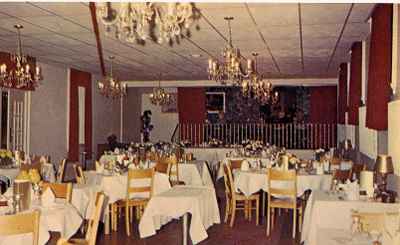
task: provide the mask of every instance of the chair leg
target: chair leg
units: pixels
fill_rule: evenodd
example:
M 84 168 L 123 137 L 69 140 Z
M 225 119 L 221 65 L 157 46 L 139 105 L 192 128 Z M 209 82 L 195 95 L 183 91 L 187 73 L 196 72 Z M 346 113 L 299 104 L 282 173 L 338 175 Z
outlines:
M 262 196 L 262 205 L 261 203 L 262 207 L 261 207 L 262 209 L 262 217 L 266 216 L 265 215 L 265 208 L 266 196 L 266 192 L 262 191 L 261 198 Z
M 275 208 L 272 208 L 271 213 L 271 228 L 275 227 L 274 226 L 275 220 Z
M 236 210 L 236 200 L 233 200 L 232 203 L 232 209 L 231 216 L 230 227 L 234 227 L 233 226 L 235 218 Z
M 259 203 L 259 198 L 257 198 L 256 201 L 256 223 L 257 227 L 259 224 L 259 207 L 260 201 Z
M 130 229 L 129 214 L 130 208 L 128 204 L 128 203 L 127 201 L 125 208 L 125 220 L 126 230 L 127 236 L 130 236 Z
M 296 219 L 297 217 L 296 206 L 293 210 L 293 232 L 292 237 L 295 238 L 296 232 Z
M 270 232 L 271 226 L 270 228 L 271 224 L 271 209 L 269 206 L 267 209 L 267 236 L 271 235 L 270 234 Z
M 230 202 L 230 201 L 228 198 L 226 201 L 225 214 L 224 223 L 227 223 L 229 214 L 230 212 L 230 205 L 231 207 Z
M 247 208 L 248 204 L 246 200 L 244 202 L 244 208 L 243 208 L 245 219 L 248 220 L 248 209 Z
M 302 227 L 302 217 L 303 215 L 302 214 L 303 212 L 301 207 L 299 210 L 299 222 L 298 220 L 299 224 L 298 226 L 299 232 L 300 234 Z
M 248 211 L 249 221 L 253 220 L 252 219 L 252 202 L 250 199 L 248 202 Z

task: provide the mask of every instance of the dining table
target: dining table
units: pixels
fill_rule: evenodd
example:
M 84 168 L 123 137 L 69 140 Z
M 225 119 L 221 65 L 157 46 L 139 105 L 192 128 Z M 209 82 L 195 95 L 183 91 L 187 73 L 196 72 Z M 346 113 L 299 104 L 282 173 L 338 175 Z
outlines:
M 44 206 L 38 201 L 32 201 L 31 207 L 27 210 L 22 212 L 30 212 L 38 210 L 40 212 L 39 233 L 39 245 L 44 245 L 50 240 L 50 232 L 56 232 L 60 234 L 60 236 L 67 239 L 72 237 L 77 232 L 81 225 L 83 220 L 77 209 L 72 204 L 68 203 L 63 199 L 56 199 L 52 205 Z M 32 243 L 32 234 L 20 234 L 22 235 L 0 236 L 0 245 L 24 245 Z M 0 215 L 9 215 L 10 209 L 9 207 L 0 207 Z
M 348 200 L 342 192 L 315 190 L 311 194 L 305 208 L 303 225 L 301 235 L 301 241 L 306 245 L 314 245 L 327 244 L 331 245 L 358 244 L 365 244 L 368 240 L 358 237 L 355 239 L 351 239 L 352 235 L 348 233 L 351 231 L 352 219 L 351 215 L 353 211 L 366 212 L 400 212 L 400 203 L 385 203 L 379 202 L 362 197 L 358 200 Z M 399 227 L 399 223 L 397 226 L 392 225 L 394 228 Z
M 214 224 L 220 224 L 220 215 L 215 190 L 214 188 L 207 186 L 174 186 L 173 188 L 152 197 L 148 203 L 139 224 L 139 229 L 140 237 L 143 238 L 155 235 L 157 230 L 158 230 L 165 224 L 169 222 L 173 219 L 177 219 L 183 216 L 183 245 L 187 245 L 188 235 L 187 231 L 188 219 L 188 214 L 192 215 L 189 230 L 190 237 L 193 244 L 197 244 L 208 237 L 207 229 Z

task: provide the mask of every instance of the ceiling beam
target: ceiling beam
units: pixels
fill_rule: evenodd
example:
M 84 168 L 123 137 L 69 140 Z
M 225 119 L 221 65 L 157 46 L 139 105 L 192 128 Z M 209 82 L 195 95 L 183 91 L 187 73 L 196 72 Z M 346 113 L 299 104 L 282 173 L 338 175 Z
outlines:
M 300 2 L 299 4 L 298 2 L 298 11 L 299 23 L 299 27 L 300 43 L 300 53 L 301 57 L 302 71 L 304 74 L 304 57 L 303 42 L 303 38 L 302 23 L 301 6 Z
M 297 78 L 293 78 L 289 79 L 268 79 L 274 86 L 333 86 L 337 85 L 338 78 L 303 78 L 305 79 Z M 206 80 L 182 80 L 178 81 L 174 80 L 172 81 L 161 81 L 162 87 L 219 87 L 224 86 L 214 81 Z M 129 80 L 131 81 L 122 81 L 129 87 L 157 87 L 159 83 L 159 80 L 151 81 L 135 81 Z M 233 85 L 224 85 L 229 87 Z
M 90 2 L 89 5 L 90 12 L 93 25 L 93 31 L 95 35 L 97 45 L 97 49 L 98 53 L 100 66 L 101 72 L 103 76 L 106 76 L 106 72 L 104 62 L 102 44 L 101 46 L 101 41 L 100 37 L 99 28 L 96 15 L 96 6 L 94 2 Z
M 352 10 L 354 6 L 354 3 L 352 3 L 344 21 L 341 31 L 337 40 L 335 44 L 335 46 L 333 50 L 329 59 L 326 71 L 328 71 L 332 62 L 334 56 L 338 46 L 340 42 L 344 32 L 346 25 L 347 27 L 348 20 L 351 14 Z
M 281 71 L 279 66 L 265 38 L 261 31 L 259 29 L 256 21 L 255 18 L 252 13 L 247 3 L 244 3 L 248 13 L 259 35 L 262 41 L 265 45 L 268 52 L 271 57 L 275 67 L 279 74 L 281 74 Z

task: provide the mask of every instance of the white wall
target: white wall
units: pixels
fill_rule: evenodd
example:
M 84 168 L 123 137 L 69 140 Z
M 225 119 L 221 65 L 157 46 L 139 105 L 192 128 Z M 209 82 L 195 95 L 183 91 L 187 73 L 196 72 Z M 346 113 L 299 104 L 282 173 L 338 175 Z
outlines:
M 178 113 L 161 113 L 161 107 L 152 104 L 149 99 L 149 91 L 141 94 L 142 98 L 141 109 L 142 115 L 145 110 L 151 110 L 152 114 L 152 124 L 155 126 L 151 133 L 150 138 L 151 142 L 164 141 L 170 141 L 174 129 L 179 122 Z M 167 91 L 170 92 L 177 92 L 177 88 L 168 88 Z
M 361 152 L 366 155 L 372 159 L 376 159 L 378 152 L 378 132 L 375 130 L 370 129 L 366 127 L 366 107 L 364 106 L 359 108 L 359 140 L 360 144 L 359 148 L 360 152 Z
M 119 138 L 120 133 L 121 111 L 120 99 L 113 99 L 107 98 L 101 95 L 98 91 L 96 82 L 101 76 L 92 75 L 92 106 L 93 132 L 92 147 L 94 154 L 95 152 L 94 158 L 97 154 L 97 144 L 106 143 L 108 135 L 115 134 Z
M 395 173 L 400 176 L 400 128 L 399 130 L 400 122 L 400 100 L 398 100 L 390 103 L 389 102 L 388 115 L 388 153 L 391 157 L 392 155 L 393 162 L 395 166 Z
M 41 63 L 38 64 L 41 66 L 44 79 L 35 91 L 31 92 L 31 99 L 30 132 L 30 153 L 40 155 L 50 155 L 53 163 L 58 164 L 61 160 L 67 156 L 67 85 L 68 77 L 66 68 L 62 68 Z

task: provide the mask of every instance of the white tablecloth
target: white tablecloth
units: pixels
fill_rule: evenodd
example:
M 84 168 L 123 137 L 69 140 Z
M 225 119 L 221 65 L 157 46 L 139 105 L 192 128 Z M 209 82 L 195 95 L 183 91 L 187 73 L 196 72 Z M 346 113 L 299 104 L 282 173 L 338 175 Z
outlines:
M 227 164 L 230 160 L 245 160 L 249 162 L 250 167 L 254 168 L 262 162 L 262 163 L 264 166 L 268 166 L 272 163 L 271 162 L 268 158 L 254 157 L 226 157 L 222 160 L 222 164 L 219 167 L 218 172 L 217 179 L 222 178 L 224 175 L 223 164 Z
M 179 168 L 180 180 L 184 181 L 186 185 L 192 185 L 199 186 L 204 185 L 209 186 L 213 186 L 213 182 L 211 177 L 210 172 L 204 160 L 195 160 L 193 161 L 189 161 L 186 163 L 179 164 Z
M 318 229 L 317 236 L 317 238 L 318 244 L 329 245 L 372 245 L 373 240 L 366 234 L 358 234 L 354 235 L 348 230 L 350 229 Z
M 375 202 L 357 201 L 350 201 L 340 200 L 337 195 L 330 195 L 326 192 L 322 191 L 313 191 L 306 206 L 306 209 L 304 215 L 304 219 L 301 236 L 302 234 L 301 241 L 305 241 L 305 245 L 322 245 L 318 241 L 318 231 L 321 229 L 345 229 L 350 230 L 352 221 L 351 216 L 351 210 L 355 210 L 369 212 L 400 212 L 400 203 L 388 204 Z
M 261 190 L 266 191 L 268 190 L 268 181 L 266 173 L 266 170 L 251 170 L 247 171 L 235 170 L 233 174 L 234 174 L 234 180 L 235 188 L 240 191 L 247 196 L 249 196 Z M 332 177 L 331 175 L 297 175 L 297 195 L 300 196 L 308 189 L 313 190 L 329 190 L 331 185 Z M 283 185 L 287 185 L 291 183 L 283 182 L 279 183 L 278 182 L 274 183 L 271 183 L 275 186 Z
M 39 240 L 39 245 L 43 245 L 46 244 L 50 237 L 49 231 L 55 232 L 59 232 L 62 237 L 67 239 L 71 237 L 77 232 L 81 225 L 82 219 L 78 212 L 72 205 L 67 203 L 63 200 L 57 200 L 53 206 L 49 207 L 45 207 L 34 205 L 32 205 L 32 210 L 39 209 L 41 213 L 40 217 Z M 27 245 L 32 243 L 32 234 L 26 234 L 22 235 L 17 235 L 4 237 L 0 237 L 0 245 Z
M 100 190 L 99 186 L 95 185 L 85 184 L 74 184 L 72 193 L 72 197 L 71 201 L 72 205 L 76 208 L 83 218 L 87 219 L 91 218 L 91 212 L 94 207 L 95 203 L 96 193 Z
M 193 154 L 196 159 L 203 160 L 207 161 L 212 166 L 216 165 L 219 162 L 226 158 L 226 154 L 234 150 L 234 148 L 185 148 L 185 152 L 189 152 L 193 153 Z
M 190 213 L 192 218 L 191 219 L 189 232 L 194 245 L 202 241 L 208 237 L 206 229 L 212 225 L 220 223 L 220 216 L 214 188 L 208 187 L 176 186 L 168 191 L 155 196 L 149 201 L 139 224 L 139 230 L 141 238 L 147 237 L 156 234 L 156 231 L 173 218 L 178 218 L 182 216 L 186 213 Z

